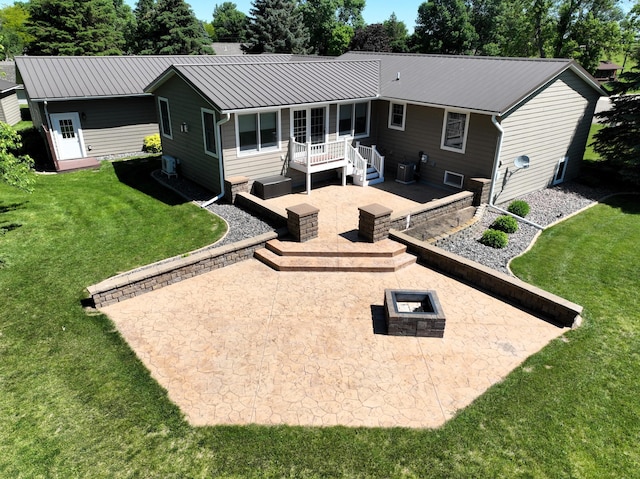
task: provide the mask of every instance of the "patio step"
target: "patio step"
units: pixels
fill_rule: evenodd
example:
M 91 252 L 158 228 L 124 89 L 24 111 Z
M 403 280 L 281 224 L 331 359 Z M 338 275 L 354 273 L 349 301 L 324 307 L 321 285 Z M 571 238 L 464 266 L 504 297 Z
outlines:
M 255 252 L 255 257 L 267 265 L 278 271 L 337 272 L 393 272 L 416 262 L 416 257 L 407 253 L 405 246 L 390 240 L 385 240 L 375 244 L 361 243 L 328 244 L 318 243 L 297 243 L 274 240 L 267 243 L 267 247 Z

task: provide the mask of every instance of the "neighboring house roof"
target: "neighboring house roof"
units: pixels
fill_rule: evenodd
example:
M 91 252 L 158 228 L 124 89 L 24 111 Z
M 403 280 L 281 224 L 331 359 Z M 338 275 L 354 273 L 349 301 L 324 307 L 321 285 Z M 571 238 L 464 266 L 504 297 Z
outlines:
M 16 83 L 16 65 L 14 61 L 4 60 L 6 61 L 0 61 L 0 74 L 3 79 L 11 82 Z
M 597 70 L 606 71 L 614 71 L 622 69 L 622 66 L 616 64 L 609 61 L 601 61 L 598 66 Z
M 244 52 L 241 47 L 242 47 L 242 43 L 213 42 L 212 46 L 214 51 L 217 55 L 240 55 L 244 54 Z
M 164 56 L 84 56 L 32 57 L 24 56 L 16 57 L 15 61 L 20 75 L 31 100 L 35 101 L 54 100 L 65 100 L 145 95 L 144 88 L 172 64 L 207 63 L 239 63 L 248 62 L 285 61 L 291 59 L 292 55 L 269 55 L 214 56 L 210 55 L 188 56 L 184 55 Z
M 298 57 L 297 61 L 270 63 L 249 63 L 194 65 L 174 65 L 147 87 L 146 91 L 152 92 L 174 75 L 178 75 L 223 111 L 227 112 L 252 108 L 331 102 L 358 99 L 369 99 L 378 97 L 379 64 L 378 60 L 356 61 L 305 61 Z
M 9 91 L 14 90 L 19 88 L 19 85 L 16 84 L 10 81 L 0 79 L 0 93 L 4 94 L 5 93 Z
M 559 59 L 504 58 L 473 56 L 394 54 L 367 52 L 350 52 L 341 56 L 338 60 L 377 59 L 381 61 L 380 90 L 382 98 L 443 107 L 457 108 L 490 114 L 503 115 L 566 70 L 571 69 L 604 95 L 596 80 L 572 60 Z

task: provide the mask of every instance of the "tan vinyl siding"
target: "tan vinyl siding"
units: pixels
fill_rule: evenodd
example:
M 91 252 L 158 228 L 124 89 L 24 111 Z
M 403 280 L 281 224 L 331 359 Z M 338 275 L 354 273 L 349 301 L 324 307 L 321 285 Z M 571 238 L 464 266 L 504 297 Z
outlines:
M 518 196 L 550 186 L 553 182 L 559 160 L 565 157 L 569 158 L 564 178 L 565 181 L 577 175 L 582 158 L 598 94 L 573 72 L 565 71 L 559 77 L 512 113 L 500 123 L 505 131 L 501 155 L 500 177 L 495 190 L 497 202 L 506 202 Z M 514 166 L 514 159 L 522 154 L 530 157 L 530 168 L 517 170 Z
M 16 92 L 13 91 L 9 94 L 8 94 L 0 99 L 0 121 L 4 122 L 10 125 L 14 125 L 18 123 L 21 119 L 20 109 Z
M 220 184 L 219 163 L 218 158 L 205 154 L 201 108 L 215 110 L 199 94 L 177 77 L 173 77 L 159 88 L 156 92 L 155 104 L 156 112 L 158 107 L 157 95 L 168 100 L 172 136 L 172 140 L 162 136 L 163 153 L 173 156 L 179 160 L 179 173 L 189 179 L 217 194 L 223 190 Z M 187 123 L 188 133 L 181 132 L 181 123 Z
M 445 110 L 423 106 L 408 104 L 406 108 L 405 129 L 402 131 L 388 128 L 389 108 L 390 103 L 386 101 L 374 101 L 372 105 L 372 136 L 368 143 L 374 143 L 385 157 L 385 173 L 391 178 L 395 178 L 398 162 L 418 162 L 420 150 L 429 156 L 428 166 L 421 165 L 421 180 L 436 185 L 442 185 L 445 171 L 461 174 L 466 177 L 490 177 L 494 157 L 497 138 L 497 131 L 493 125 L 489 116 L 474 114 L 469 115 L 468 133 L 465 154 L 441 149 L 442 128 Z
M 138 98 L 132 98 L 77 101 L 48 102 L 48 114 L 58 113 L 77 112 L 79 116 L 85 144 L 87 156 L 98 157 L 117 154 L 134 153 L 142 150 L 144 137 L 158 132 L 158 128 L 152 98 L 148 97 Z

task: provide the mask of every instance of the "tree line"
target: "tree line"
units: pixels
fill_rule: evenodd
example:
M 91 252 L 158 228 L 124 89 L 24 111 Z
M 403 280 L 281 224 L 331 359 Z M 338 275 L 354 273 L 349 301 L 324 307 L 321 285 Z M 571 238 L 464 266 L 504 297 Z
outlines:
M 213 41 L 244 43 L 248 52 L 288 52 L 337 56 L 348 50 L 531 57 L 553 57 L 574 58 L 592 73 L 600 60 L 618 53 L 638 41 L 640 0 L 628 14 L 623 13 L 620 0 L 427 0 L 417 8 L 415 32 L 409 34 L 407 27 L 393 12 L 385 22 L 366 25 L 362 15 L 366 0 L 254 0 L 248 14 L 242 13 L 232 1 L 214 5 L 212 21 L 206 22 L 197 19 L 188 3 L 183 0 L 139 0 L 133 9 L 120 0 L 29 0 L 0 8 L 0 34 L 5 57 L 21 54 L 43 55 L 178 54 L 212 53 L 210 45 Z

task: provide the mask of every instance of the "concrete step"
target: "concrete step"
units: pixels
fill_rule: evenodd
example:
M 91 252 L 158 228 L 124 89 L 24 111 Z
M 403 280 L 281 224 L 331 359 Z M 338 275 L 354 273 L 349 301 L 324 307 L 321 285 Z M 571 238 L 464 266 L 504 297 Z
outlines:
M 354 243 L 324 243 L 315 241 L 311 242 L 302 243 L 276 240 L 267 241 L 266 248 L 277 255 L 284 256 L 317 257 L 359 257 L 382 258 L 391 258 L 402 254 L 406 252 L 406 246 L 392 240 L 387 239 L 374 243 L 366 243 L 362 242 Z
M 416 257 L 408 253 L 404 253 L 391 257 L 313 256 L 281 256 L 266 248 L 255 251 L 255 257 L 275 270 L 285 272 L 368 272 L 394 272 L 416 262 Z

